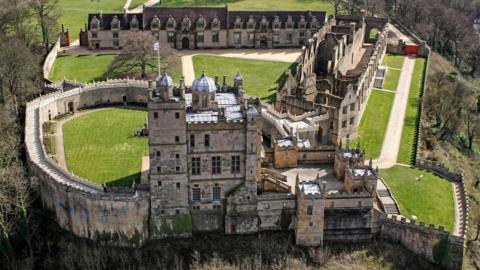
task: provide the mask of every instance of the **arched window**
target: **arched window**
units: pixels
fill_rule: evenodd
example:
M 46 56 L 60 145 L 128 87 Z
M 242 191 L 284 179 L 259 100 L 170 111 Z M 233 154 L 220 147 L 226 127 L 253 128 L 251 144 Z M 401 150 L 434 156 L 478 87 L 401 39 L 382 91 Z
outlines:
M 289 29 L 293 29 L 294 27 L 294 22 L 292 16 L 288 16 L 287 20 L 285 24 L 285 28 Z

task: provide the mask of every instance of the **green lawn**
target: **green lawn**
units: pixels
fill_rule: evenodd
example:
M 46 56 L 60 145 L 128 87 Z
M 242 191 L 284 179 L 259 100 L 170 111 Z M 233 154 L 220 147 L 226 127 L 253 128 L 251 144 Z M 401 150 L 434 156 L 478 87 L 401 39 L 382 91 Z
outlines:
M 419 58 L 415 60 L 415 65 L 411 83 L 410 88 L 407 107 L 402 134 L 400 147 L 397 162 L 406 164 L 410 164 L 412 162 L 414 150 L 413 147 L 415 139 L 415 134 L 417 121 L 417 117 L 419 112 L 420 93 L 423 86 L 425 67 L 426 62 L 424 58 Z
M 59 2 L 63 12 L 59 23 L 64 24 L 65 28 L 69 28 L 71 41 L 78 39 L 79 30 L 84 28 L 84 26 L 87 22 L 88 18 L 88 13 L 100 13 L 101 10 L 104 13 L 122 13 L 123 6 L 126 0 L 59 0 Z
M 53 81 L 58 81 L 64 79 L 64 78 L 84 82 L 98 81 L 105 79 L 104 75 L 107 71 L 110 64 L 116 55 L 70 55 L 72 56 L 58 56 L 49 75 L 49 79 Z
M 230 10 L 306 10 L 327 11 L 327 13 L 332 14 L 333 12 L 333 6 L 326 0 L 309 1 L 307 0 L 232 0 L 162 0 L 161 3 L 156 4 L 156 6 L 163 7 L 190 6 L 220 6 L 222 7 L 228 4 Z
M 418 221 L 428 224 L 443 225 L 450 233 L 453 229 L 455 216 L 453 192 L 451 183 L 429 172 L 397 165 L 389 169 L 384 170 L 380 170 L 380 175 L 387 183 L 400 206 L 402 215 L 410 219 L 415 215 Z M 421 175 L 424 175 L 419 181 L 415 179 Z
M 206 72 L 208 76 L 214 77 L 215 75 L 219 76 L 220 84 L 224 74 L 227 75 L 228 84 L 233 84 L 233 78 L 236 73 L 240 72 L 244 79 L 244 89 L 249 96 L 256 96 L 271 102 L 275 101 L 276 85 L 279 82 L 284 71 L 289 68 L 293 68 L 295 64 L 280 62 L 253 60 L 204 55 L 197 55 L 193 57 L 193 63 L 196 77 L 200 76 L 203 70 Z
M 144 4 L 144 3 L 148 1 L 149 0 L 132 0 L 132 1 L 129 7 L 130 10 L 140 6 Z
M 396 91 L 399 80 L 399 79 L 401 72 L 400 70 L 390 69 L 388 69 L 387 72 L 383 86 L 383 89 L 392 90 L 392 91 Z
M 49 79 L 53 81 L 58 81 L 65 78 L 82 82 L 88 82 L 105 80 L 108 77 L 113 78 L 115 75 L 108 76 L 109 65 L 114 61 L 116 55 L 68 55 L 57 57 L 50 74 Z M 172 55 L 168 61 L 172 61 L 171 63 L 167 63 L 167 59 L 161 59 L 162 63 L 162 70 L 167 70 L 174 80 L 177 85 L 182 74 L 180 57 L 174 59 Z M 147 73 L 155 73 L 157 64 L 156 59 L 152 59 L 152 65 L 155 67 L 147 67 Z M 138 76 L 140 72 L 139 69 L 135 69 L 129 72 L 130 78 Z M 116 77 L 124 77 L 128 74 L 120 72 Z
M 394 98 L 395 94 L 378 90 L 373 90 L 369 98 L 367 106 L 363 114 L 358 131 L 358 138 L 353 143 L 360 142 L 361 148 L 366 150 L 366 157 L 374 159 L 379 157 L 383 143 Z
M 108 109 L 80 116 L 69 121 L 64 124 L 63 129 L 66 161 L 69 170 L 75 174 L 99 184 L 106 183 L 111 185 L 131 186 L 132 180 L 140 178 L 141 162 L 141 157 L 148 154 L 148 139 L 132 136 L 135 131 L 143 127 L 147 115 L 146 111 L 134 109 L 111 108 Z
M 392 68 L 401 69 L 402 69 L 405 56 L 403 55 L 390 54 L 386 54 L 383 60 L 382 64 Z

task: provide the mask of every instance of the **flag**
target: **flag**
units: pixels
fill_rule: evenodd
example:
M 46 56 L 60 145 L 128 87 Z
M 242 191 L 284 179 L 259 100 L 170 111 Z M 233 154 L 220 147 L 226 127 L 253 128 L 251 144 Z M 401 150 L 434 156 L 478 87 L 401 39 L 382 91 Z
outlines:
M 157 51 L 159 50 L 159 42 L 155 42 L 157 43 L 154 43 L 154 50 Z

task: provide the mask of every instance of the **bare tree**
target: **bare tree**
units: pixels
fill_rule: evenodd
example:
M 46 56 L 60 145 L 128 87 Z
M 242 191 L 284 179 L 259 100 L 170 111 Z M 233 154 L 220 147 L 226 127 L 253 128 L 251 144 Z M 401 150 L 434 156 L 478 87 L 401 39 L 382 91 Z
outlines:
M 41 28 L 42 37 L 42 41 L 44 45 L 45 53 L 48 53 L 50 45 L 50 38 L 58 35 L 58 21 L 61 15 L 61 9 L 59 4 L 59 0 L 32 0 L 31 4 L 31 8 L 35 17 L 37 18 L 39 27 Z

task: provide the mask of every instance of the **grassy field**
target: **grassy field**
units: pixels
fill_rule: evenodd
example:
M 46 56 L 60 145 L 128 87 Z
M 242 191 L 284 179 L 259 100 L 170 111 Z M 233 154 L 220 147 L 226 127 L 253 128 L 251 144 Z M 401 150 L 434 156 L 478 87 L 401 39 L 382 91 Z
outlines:
M 415 136 L 415 132 L 419 108 L 420 97 L 419 97 L 423 84 L 424 75 L 425 67 L 426 62 L 424 58 L 419 58 L 415 60 L 415 65 L 411 83 L 410 88 L 407 107 L 402 134 L 401 141 L 397 162 L 401 163 L 408 164 L 412 161 L 413 155 L 413 148 Z
M 142 128 L 147 115 L 145 111 L 134 109 L 111 108 L 104 110 L 95 112 L 75 118 L 65 123 L 63 129 L 66 161 L 69 170 L 75 174 L 99 184 L 105 183 L 112 185 L 130 186 L 133 180 L 139 179 L 141 167 L 141 157 L 148 154 L 148 139 L 136 137 L 132 135 L 137 129 Z
M 392 91 L 396 91 L 398 85 L 399 79 L 401 72 L 400 70 L 390 69 L 388 69 L 387 72 L 383 86 L 383 89 L 391 90 Z
M 218 76 L 220 80 L 226 75 L 229 84 L 233 84 L 233 78 L 236 73 L 240 72 L 244 79 L 244 89 L 248 95 L 260 97 L 261 99 L 268 100 L 272 102 L 275 100 L 276 89 L 276 85 L 279 81 L 284 71 L 290 67 L 293 68 L 293 64 L 282 62 L 265 61 L 223 57 L 203 55 L 197 55 L 193 57 L 193 63 L 196 77 L 200 76 L 203 70 L 211 77 Z
M 365 149 L 367 158 L 372 158 L 374 159 L 379 157 L 383 143 L 394 98 L 394 94 L 388 92 L 377 90 L 373 90 L 369 98 L 367 106 L 363 114 L 358 131 L 358 138 L 353 143 L 359 142 L 362 148 Z
M 63 78 L 85 82 L 97 81 L 105 79 L 105 75 L 111 62 L 114 60 L 115 55 L 73 55 L 69 56 L 60 56 L 56 59 L 49 77 L 50 80 L 55 81 L 62 80 Z
M 65 28 L 69 28 L 71 41 L 78 39 L 79 30 L 84 28 L 84 26 L 87 22 L 88 18 L 88 13 L 98 13 L 101 11 L 104 13 L 122 13 L 122 9 L 124 4 L 125 4 L 125 0 L 59 0 L 59 2 L 63 12 L 59 23 L 64 24 Z
M 108 77 L 110 78 L 117 77 L 126 77 L 127 73 L 120 73 L 116 75 L 108 75 L 109 66 L 115 60 L 115 55 L 70 55 L 66 56 L 58 56 L 49 75 L 49 80 L 56 81 L 64 79 L 64 78 L 84 82 L 88 82 L 104 80 Z M 174 55 L 169 59 L 162 59 L 162 71 L 166 70 L 173 79 L 176 84 L 182 75 L 180 57 L 173 59 Z M 154 67 L 148 67 L 146 72 L 152 76 L 156 76 L 156 60 L 152 58 L 152 64 Z M 139 77 L 140 71 L 139 69 L 134 69 L 128 73 L 129 77 Z M 171 63 L 167 63 L 167 61 L 172 61 Z
M 455 214 L 452 185 L 446 180 L 434 175 L 429 172 L 397 165 L 389 169 L 381 170 L 380 174 L 390 187 L 393 194 L 400 206 L 402 214 L 411 220 L 413 214 L 419 222 L 424 222 L 428 224 L 443 225 L 449 232 L 453 231 Z M 421 174 L 423 177 L 416 180 Z
M 383 60 L 382 64 L 392 68 L 401 69 L 402 69 L 403 64 L 405 57 L 404 55 L 386 54 Z
M 129 7 L 130 10 L 140 6 L 144 4 L 144 3 L 148 1 L 149 0 L 132 0 L 132 1 Z
M 332 14 L 333 12 L 333 6 L 326 0 L 311 1 L 303 0 L 232 0 L 163 0 L 155 6 L 167 7 L 188 6 L 209 6 L 222 7 L 228 4 L 230 10 L 308 10 L 327 11 L 327 13 Z

